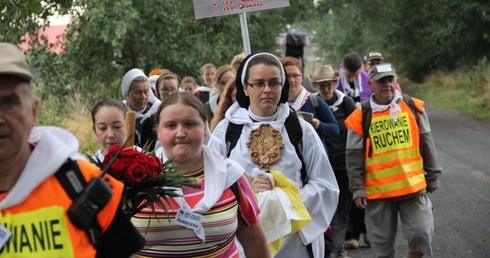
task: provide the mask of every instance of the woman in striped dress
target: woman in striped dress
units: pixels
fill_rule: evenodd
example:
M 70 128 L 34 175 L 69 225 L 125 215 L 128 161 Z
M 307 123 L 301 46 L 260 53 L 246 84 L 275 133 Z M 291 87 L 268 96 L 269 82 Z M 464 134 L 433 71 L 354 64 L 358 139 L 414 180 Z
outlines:
M 156 215 L 148 208 L 137 214 L 131 220 L 146 239 L 146 246 L 137 254 L 141 257 L 239 257 L 239 252 L 236 240 L 238 239 L 247 257 L 270 257 L 264 233 L 258 219 L 259 209 L 252 188 L 243 168 L 237 163 L 223 157 L 212 149 L 203 145 L 206 134 L 206 112 L 202 103 L 190 93 L 180 92 L 171 95 L 163 102 L 157 113 L 157 133 L 163 149 L 161 157 L 163 161 L 171 159 L 178 164 L 178 169 L 186 171 L 186 176 L 193 177 L 201 184 L 195 188 L 185 187 L 176 190 L 184 197 L 169 198 L 167 205 L 168 214 L 162 209 L 156 209 Z

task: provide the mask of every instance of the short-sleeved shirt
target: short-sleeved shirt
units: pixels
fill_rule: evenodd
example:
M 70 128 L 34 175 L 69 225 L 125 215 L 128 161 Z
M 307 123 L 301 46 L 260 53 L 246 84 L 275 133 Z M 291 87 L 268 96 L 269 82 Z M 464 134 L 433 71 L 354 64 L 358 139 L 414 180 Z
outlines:
M 197 237 L 193 230 L 177 225 L 174 222 L 179 206 L 173 198 L 168 198 L 169 202 L 165 202 L 168 213 L 160 208 L 156 209 L 157 220 L 149 207 L 143 210 L 132 218 L 132 222 L 145 237 L 147 241 L 146 246 L 137 254 L 143 257 L 152 257 L 156 256 L 163 257 L 239 257 L 238 249 L 235 242 L 237 228 L 253 225 L 258 222 L 258 214 L 259 210 L 249 179 L 243 174 L 235 184 L 235 192 L 230 188 L 226 188 L 221 197 L 211 209 L 202 213 L 202 223 L 205 233 L 205 239 L 204 243 Z M 204 197 L 204 182 L 202 187 L 198 189 L 183 187 L 182 191 L 186 202 L 192 208 Z M 204 178 L 203 170 L 199 170 L 193 176 L 197 178 Z

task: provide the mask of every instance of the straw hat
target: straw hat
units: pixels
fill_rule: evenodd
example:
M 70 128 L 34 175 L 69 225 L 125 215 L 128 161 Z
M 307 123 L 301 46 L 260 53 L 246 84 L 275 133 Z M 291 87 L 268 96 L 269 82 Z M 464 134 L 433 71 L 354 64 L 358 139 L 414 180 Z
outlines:
M 338 80 L 340 76 L 339 72 L 334 72 L 334 71 L 331 65 L 324 65 L 322 66 L 316 67 L 316 69 L 314 75 L 310 75 L 310 79 L 313 84 L 320 82 L 327 81 Z
M 331 65 L 321 65 L 323 66 L 316 67 L 314 75 L 310 75 L 309 79 L 311 87 L 316 90 L 318 90 L 316 84 L 320 82 L 327 81 L 339 80 L 340 76 L 339 72 L 334 72 L 334 71 Z

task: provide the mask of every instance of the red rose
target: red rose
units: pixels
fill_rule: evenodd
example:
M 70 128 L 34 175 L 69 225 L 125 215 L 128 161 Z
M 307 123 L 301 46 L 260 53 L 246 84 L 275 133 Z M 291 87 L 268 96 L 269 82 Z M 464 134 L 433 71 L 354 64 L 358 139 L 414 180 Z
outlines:
M 123 179 L 127 169 L 127 165 L 126 165 L 122 162 L 120 160 L 116 160 L 112 165 L 110 170 L 110 174 L 114 176 L 116 178 L 120 180 L 122 180 Z
M 104 160 L 102 165 L 103 167 L 107 167 L 113 158 L 116 153 L 118 152 L 121 147 L 121 145 L 114 145 L 110 147 L 107 154 L 105 155 Z
M 137 163 L 139 163 L 136 159 L 132 158 L 121 158 L 120 161 L 124 166 L 128 167 L 132 164 Z
M 138 151 L 133 149 L 134 148 L 125 148 L 122 152 L 121 154 L 121 158 L 135 158 L 140 154 L 142 153 Z
M 183 185 L 190 184 L 190 180 L 182 176 L 182 172 L 176 172 L 174 165 L 171 160 L 164 163 L 157 157 L 153 154 L 143 151 L 141 152 L 129 147 L 123 147 L 119 145 L 115 145 L 110 147 L 102 165 L 106 169 L 118 152 L 118 156 L 113 162 L 108 171 L 112 176 L 124 183 L 125 187 L 121 200 L 121 204 L 123 208 L 128 214 L 133 215 L 145 207 L 153 207 L 158 206 L 163 207 L 159 200 L 165 196 L 171 195 L 175 196 L 176 193 L 166 188 L 160 186 L 167 186 L 180 187 Z M 172 171 L 177 173 L 170 173 Z
M 151 158 L 149 157 L 151 156 L 142 153 L 135 158 L 139 160 L 137 161 L 142 164 L 146 164 L 145 165 L 149 163 Z
M 127 178 L 133 183 L 138 183 L 142 182 L 145 178 L 147 178 L 149 174 L 147 169 L 143 165 L 136 163 L 135 164 L 131 164 L 128 168 L 127 173 Z
M 158 157 L 154 156 L 148 156 L 148 160 L 146 164 L 149 171 L 152 176 L 157 176 L 162 172 L 163 168 L 163 167 L 162 163 Z

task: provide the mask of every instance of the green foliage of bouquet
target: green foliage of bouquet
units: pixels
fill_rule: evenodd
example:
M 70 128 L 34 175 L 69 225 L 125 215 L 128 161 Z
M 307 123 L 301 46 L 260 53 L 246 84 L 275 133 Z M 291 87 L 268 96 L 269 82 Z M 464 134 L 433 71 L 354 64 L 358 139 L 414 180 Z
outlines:
M 101 169 L 120 181 L 124 183 L 124 189 L 121 201 L 122 208 L 129 216 L 133 216 L 144 208 L 149 207 L 155 215 L 155 204 L 167 211 L 165 203 L 168 203 L 168 197 L 175 197 L 179 196 L 175 189 L 184 186 L 193 186 L 195 183 L 194 179 L 184 175 L 185 171 L 178 171 L 175 164 L 171 159 L 162 164 L 160 159 L 153 154 L 145 151 L 140 151 L 136 150 L 131 147 L 124 147 L 120 145 L 113 145 L 105 156 L 103 163 L 99 165 Z

